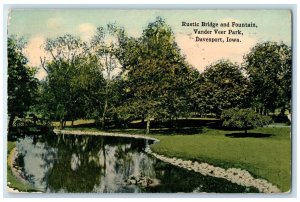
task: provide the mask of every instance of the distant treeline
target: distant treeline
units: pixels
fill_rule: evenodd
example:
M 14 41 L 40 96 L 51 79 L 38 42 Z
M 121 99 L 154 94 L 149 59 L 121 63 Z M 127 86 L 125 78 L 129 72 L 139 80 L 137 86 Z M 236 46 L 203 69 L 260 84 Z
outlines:
M 149 133 L 151 120 L 172 120 L 182 117 L 204 117 L 209 114 L 219 118 L 225 109 L 238 108 L 251 108 L 262 115 L 278 110 L 283 114 L 286 110 L 290 110 L 291 96 L 292 58 L 291 48 L 283 43 L 267 42 L 258 44 L 245 56 L 242 65 L 236 64 L 229 61 L 219 61 L 206 67 L 205 71 L 201 73 L 189 64 L 175 41 L 175 34 L 162 18 L 158 17 L 155 21 L 148 24 L 140 37 L 131 37 L 127 35 L 125 29 L 114 24 L 109 24 L 105 27 L 98 27 L 95 36 L 89 41 L 83 41 L 79 38 L 68 34 L 52 39 L 47 39 L 43 48 L 52 58 L 41 58 L 41 66 L 48 75 L 39 82 L 34 76 L 38 67 L 28 67 L 28 60 L 23 53 L 25 45 L 21 40 L 13 36 L 8 37 L 8 106 L 9 128 L 11 128 L 16 117 L 24 117 L 27 112 L 34 113 L 39 117 L 52 121 L 59 121 L 62 129 L 66 120 L 87 119 L 94 119 L 99 121 L 100 125 L 104 128 L 110 123 L 124 123 L 139 119 L 146 122 L 146 132 Z

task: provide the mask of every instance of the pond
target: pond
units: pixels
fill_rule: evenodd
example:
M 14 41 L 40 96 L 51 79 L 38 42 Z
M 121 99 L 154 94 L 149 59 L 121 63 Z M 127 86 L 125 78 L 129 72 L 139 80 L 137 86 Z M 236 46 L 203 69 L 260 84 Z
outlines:
M 230 182 L 223 179 L 206 176 L 174 166 L 156 159 L 144 151 L 148 145 L 154 142 L 151 140 L 137 139 L 120 137 L 69 135 L 37 135 L 35 136 L 26 136 L 18 139 L 17 144 L 18 157 L 16 161 L 22 172 L 22 177 L 30 183 L 39 191 L 55 193 L 59 192 L 68 193 L 179 193 L 190 193 L 194 192 L 199 193 L 234 193 L 259 192 L 254 188 L 244 187 Z

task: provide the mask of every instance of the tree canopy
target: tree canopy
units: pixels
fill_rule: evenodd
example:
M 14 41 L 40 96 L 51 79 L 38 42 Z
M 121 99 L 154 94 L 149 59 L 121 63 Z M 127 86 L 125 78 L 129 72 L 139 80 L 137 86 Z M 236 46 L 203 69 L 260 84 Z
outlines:
M 254 107 L 258 108 L 261 113 L 269 111 L 273 111 L 277 108 L 281 108 L 283 114 L 286 109 L 290 109 L 291 95 L 292 64 L 292 55 L 291 48 L 286 45 L 282 43 L 270 42 L 264 42 L 266 43 L 261 43 L 252 48 L 251 52 L 245 56 L 244 68 L 246 71 L 251 84 L 252 95 L 254 99 L 253 102 Z
M 207 67 L 205 71 L 201 75 L 200 92 L 200 99 L 204 101 L 204 105 L 205 111 L 210 113 L 214 113 L 218 116 L 220 116 L 223 110 L 236 107 L 243 107 L 247 106 L 248 102 L 248 92 L 249 84 L 247 80 L 243 74 L 239 66 L 228 61 L 220 61 Z
M 28 110 L 30 106 L 34 104 L 37 88 L 37 79 L 34 77 L 35 73 L 35 68 L 30 68 L 27 64 L 28 60 L 23 53 L 23 50 L 26 44 L 22 40 L 12 36 L 8 38 L 7 44 L 8 64 L 8 108 L 9 124 L 8 129 L 12 128 L 15 117 L 23 117 Z
M 184 117 L 213 115 L 217 118 L 224 117 L 231 113 L 230 117 L 224 121 L 224 125 L 236 124 L 241 126 L 245 123 L 238 122 L 237 118 L 250 119 L 246 123 L 255 126 L 254 120 L 258 117 L 247 109 L 251 107 L 257 112 L 265 113 L 280 108 L 283 113 L 285 109 L 290 109 L 291 91 L 291 69 L 292 57 L 291 48 L 282 43 L 269 42 L 258 44 L 244 57 L 244 62 L 241 66 L 226 60 L 220 60 L 210 65 L 202 72 L 189 65 L 176 42 L 174 33 L 169 25 L 161 17 L 157 17 L 154 21 L 149 23 L 140 37 L 132 37 L 128 36 L 125 29 L 114 24 L 109 24 L 104 27 L 98 27 L 94 36 L 88 41 L 83 41 L 78 37 L 68 34 L 52 39 L 47 39 L 44 48 L 50 56 L 47 60 L 41 57 L 41 65 L 47 73 L 47 77 L 39 82 L 38 94 L 36 93 L 37 83 L 34 77 L 34 69 L 27 68 L 27 59 L 22 52 L 23 46 L 16 39 L 8 38 L 8 74 L 8 108 L 11 123 L 16 116 L 23 116 L 36 97 L 38 102 L 37 107 L 38 112 L 52 121 L 59 121 L 61 129 L 67 120 L 74 120 L 82 118 L 94 119 L 101 122 L 102 127 L 109 126 L 110 121 L 127 123 L 131 121 L 140 119 L 144 125 L 146 119 L 146 133 L 150 132 L 150 124 L 152 120 L 172 120 Z M 242 110 L 236 110 L 226 111 L 233 108 Z M 245 116 L 248 111 L 250 116 Z M 237 113 L 235 118 L 232 113 Z
M 185 104 L 183 104 L 185 100 L 185 90 L 189 81 L 189 75 L 191 72 L 175 41 L 174 34 L 171 29 L 162 18 L 157 18 L 155 22 L 149 23 L 148 27 L 143 32 L 143 36 L 137 39 L 127 38 L 123 37 L 121 41 L 121 53 L 132 53 L 129 55 L 122 55 L 120 60 L 123 68 L 123 74 L 126 81 L 126 93 L 129 95 L 121 110 L 123 114 L 133 114 L 137 117 L 146 118 L 147 122 L 147 126 L 146 133 L 149 133 L 150 118 L 167 117 L 178 116 Z M 127 57 L 127 59 L 123 59 L 123 57 Z
M 95 118 L 94 114 L 96 108 L 96 116 L 100 115 L 97 111 L 102 111 L 102 106 L 103 101 L 102 97 L 103 93 L 103 86 L 105 82 L 103 78 L 102 67 L 97 58 L 90 54 L 87 44 L 81 41 L 80 39 L 68 34 L 54 39 L 47 39 L 45 46 L 45 50 L 49 52 L 52 56 L 51 60 L 44 63 L 44 68 L 47 72 L 46 80 L 43 83 L 44 88 L 42 90 L 41 96 L 43 97 L 41 105 L 45 107 L 44 112 L 48 113 L 48 117 L 54 120 L 60 121 L 60 128 L 67 119 L 72 120 L 80 118 L 90 117 Z

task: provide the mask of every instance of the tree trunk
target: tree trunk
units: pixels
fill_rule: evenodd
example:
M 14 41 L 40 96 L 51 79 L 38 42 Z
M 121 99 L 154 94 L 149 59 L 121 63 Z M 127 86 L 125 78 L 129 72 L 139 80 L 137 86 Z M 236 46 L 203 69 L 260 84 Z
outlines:
M 108 102 L 107 98 L 105 98 L 105 103 L 102 116 L 102 125 L 101 123 L 102 129 L 105 129 L 105 121 L 106 113 Z
M 173 117 L 171 115 L 169 118 L 169 122 L 170 128 L 175 128 L 175 122 Z
M 15 115 L 11 115 L 9 119 L 8 129 L 8 133 L 13 127 L 13 123 L 15 118 Z
M 59 128 L 61 131 L 64 127 L 64 120 L 62 120 L 64 119 L 60 120 L 60 124 Z
M 32 118 L 34 123 L 33 123 L 36 127 L 37 119 L 37 118 L 34 114 L 33 118 Z
M 107 83 L 106 82 L 105 93 L 105 101 L 102 117 L 102 129 L 105 129 L 105 122 L 106 112 L 108 104 L 108 91 L 110 84 L 110 78 L 112 63 L 112 55 L 109 55 L 107 52 L 105 55 L 105 62 L 107 77 L 106 81 Z
M 147 116 L 147 120 L 146 129 L 146 134 L 148 135 L 150 131 L 150 118 L 151 117 Z
M 74 125 L 74 120 L 72 118 L 71 123 L 72 128 Z
M 265 107 L 263 113 L 264 116 L 268 115 L 268 111 Z
M 245 135 L 247 135 L 247 126 L 245 129 Z
M 143 112 L 142 117 L 141 124 L 143 125 L 145 121 L 145 116 Z

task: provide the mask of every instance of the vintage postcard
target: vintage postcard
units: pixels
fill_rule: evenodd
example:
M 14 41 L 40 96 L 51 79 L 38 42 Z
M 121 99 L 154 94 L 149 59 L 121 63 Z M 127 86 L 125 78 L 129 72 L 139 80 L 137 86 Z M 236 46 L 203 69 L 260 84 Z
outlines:
M 7 192 L 68 193 L 280 193 L 288 193 L 291 189 L 291 123 L 292 47 L 292 11 L 284 9 L 253 10 L 221 9 L 214 10 L 196 9 L 65 9 L 11 9 L 8 14 L 7 41 Z

